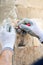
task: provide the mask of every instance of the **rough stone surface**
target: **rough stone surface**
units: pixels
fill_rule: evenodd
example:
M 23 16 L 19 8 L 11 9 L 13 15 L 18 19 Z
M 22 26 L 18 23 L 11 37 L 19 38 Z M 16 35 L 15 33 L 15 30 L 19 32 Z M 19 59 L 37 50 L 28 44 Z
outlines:
M 3 0 L 5 1 L 1 0 L 0 1 L 0 22 L 4 21 L 2 20 L 8 17 L 10 17 L 13 21 L 14 26 L 16 23 L 16 21 L 14 24 L 14 18 L 17 18 L 20 20 L 21 19 L 25 17 L 32 18 L 42 18 L 35 21 L 39 21 L 37 22 L 41 29 L 43 29 L 43 0 Z M 21 34 L 17 34 L 17 38 L 14 50 L 13 61 L 13 65 L 30 65 L 34 62 L 43 57 L 43 51 L 42 53 L 43 49 L 43 45 L 39 42 L 37 38 L 34 38 L 32 37 L 28 34 L 26 34 L 26 35 L 22 37 L 22 35 Z M 1 55 L 0 56 L 0 65 L 11 65 L 12 63 L 12 59 L 11 61 L 12 57 L 11 59 L 12 55 L 10 52 L 6 51 Z M 18 46 L 21 41 L 22 39 L 24 43 L 22 44 L 26 45 L 22 47 L 18 47 Z M 17 17 L 15 15 L 14 17 L 15 9 L 15 5 L 16 7 L 16 11 Z M 9 59 L 9 60 L 6 59 L 10 58 Z M 7 54 L 5 53 L 8 52 Z M 12 13 L 13 11 L 13 15 Z M 10 55 L 11 55 L 11 56 L 10 57 Z

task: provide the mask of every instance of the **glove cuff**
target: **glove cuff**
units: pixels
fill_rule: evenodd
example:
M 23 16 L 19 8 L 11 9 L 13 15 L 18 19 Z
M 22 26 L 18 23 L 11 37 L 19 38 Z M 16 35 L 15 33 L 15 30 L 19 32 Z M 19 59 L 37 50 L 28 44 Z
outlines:
M 40 42 L 43 43 L 43 31 L 41 31 L 39 37 Z

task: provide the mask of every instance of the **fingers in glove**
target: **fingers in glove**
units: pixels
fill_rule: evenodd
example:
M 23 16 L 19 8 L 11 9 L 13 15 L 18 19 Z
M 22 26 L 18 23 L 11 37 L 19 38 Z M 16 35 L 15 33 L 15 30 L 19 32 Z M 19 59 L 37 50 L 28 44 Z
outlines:
M 10 18 L 6 18 L 8 19 L 3 20 L 3 30 L 7 32 L 11 32 L 11 22 Z
M 28 26 L 23 24 L 22 23 L 19 27 L 23 30 L 30 34 L 31 35 L 35 37 L 39 37 L 33 32 L 32 27 L 33 26 Z
M 25 18 L 19 22 L 18 25 L 23 24 L 27 24 L 28 23 L 33 24 L 33 23 L 30 19 L 26 18 Z
M 31 31 L 31 26 L 27 26 L 27 25 L 22 24 L 18 27 L 21 27 L 19 28 L 27 32 Z

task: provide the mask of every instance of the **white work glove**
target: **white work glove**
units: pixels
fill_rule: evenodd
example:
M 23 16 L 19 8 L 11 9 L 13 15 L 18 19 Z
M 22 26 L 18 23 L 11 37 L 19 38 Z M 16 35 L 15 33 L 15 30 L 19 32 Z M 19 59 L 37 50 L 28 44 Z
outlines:
M 27 32 L 31 35 L 37 37 L 39 37 L 37 38 L 41 41 L 39 42 L 43 42 L 43 32 L 38 26 L 35 21 L 32 21 L 32 19 L 25 18 L 19 22 L 18 25 L 19 26 L 21 30 L 23 30 Z M 25 25 L 27 24 L 30 23 L 30 25 L 29 26 Z
M 12 25 L 10 23 L 6 22 L 7 23 L 3 23 L 6 25 L 0 26 L 0 42 L 2 46 L 2 50 L 4 50 L 6 48 L 13 49 L 14 43 L 15 45 L 16 36 L 16 32 Z M 6 20 L 5 19 L 5 21 L 6 21 Z M 9 20 L 8 19 L 8 21 L 9 21 Z

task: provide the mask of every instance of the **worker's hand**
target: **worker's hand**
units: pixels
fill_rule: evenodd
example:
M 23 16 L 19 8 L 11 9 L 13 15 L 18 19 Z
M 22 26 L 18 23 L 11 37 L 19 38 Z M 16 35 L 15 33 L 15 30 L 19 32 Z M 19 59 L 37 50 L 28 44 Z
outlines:
M 40 29 L 34 20 L 33 22 L 32 19 L 25 18 L 19 22 L 18 25 L 20 28 L 21 29 L 27 32 L 33 36 L 38 37 L 42 43 L 43 39 L 43 31 L 41 30 Z
M 8 24 L 8 22 L 6 22 L 5 25 L 1 26 L 0 29 L 0 41 L 2 44 L 2 50 L 6 48 L 11 48 L 12 50 L 16 39 L 16 34 L 15 30 L 11 24 Z M 5 19 L 5 21 L 6 21 L 6 20 Z

